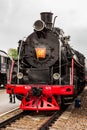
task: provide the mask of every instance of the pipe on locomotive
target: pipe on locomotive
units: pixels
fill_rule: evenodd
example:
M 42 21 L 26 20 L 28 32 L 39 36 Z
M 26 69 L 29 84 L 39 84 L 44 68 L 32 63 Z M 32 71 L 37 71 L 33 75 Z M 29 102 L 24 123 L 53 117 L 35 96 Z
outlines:
M 20 43 L 18 56 L 18 64 L 17 77 L 17 82 L 19 85 L 19 81 L 20 77 L 19 79 L 20 75 L 19 69 L 20 67 L 20 63 L 19 65 L 20 61 L 19 63 L 20 58 L 20 54 L 23 42 L 23 40 L 21 40 Z
M 41 14 L 40 12 L 41 18 L 41 20 L 39 20 L 35 21 L 34 25 L 33 26 L 35 31 L 41 31 L 45 28 L 50 29 L 52 29 L 52 17 L 53 13 L 49 12 L 42 12 Z
M 53 23 L 53 27 L 51 28 L 54 28 L 54 26 L 57 16 L 55 16 L 54 19 Z
M 23 73 L 22 73 L 19 71 L 20 67 L 20 61 L 19 63 L 20 59 L 20 55 L 22 46 L 24 41 L 25 41 L 26 37 L 23 37 L 23 40 L 19 40 L 18 44 L 19 43 L 20 43 L 18 56 L 18 65 L 17 76 L 18 80 L 17 78 L 17 82 L 19 85 L 19 79 L 23 78 Z

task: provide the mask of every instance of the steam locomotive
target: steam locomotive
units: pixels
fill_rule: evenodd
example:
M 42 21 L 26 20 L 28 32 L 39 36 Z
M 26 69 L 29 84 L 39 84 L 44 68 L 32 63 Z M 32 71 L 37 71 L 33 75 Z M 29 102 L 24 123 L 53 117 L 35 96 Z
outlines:
M 59 28 L 54 26 L 55 25 L 56 15 L 52 23 L 52 19 L 53 13 L 49 12 L 43 12 L 39 15 L 41 15 L 41 20 L 39 20 L 35 21 L 34 26 L 33 24 L 34 32 L 28 36 L 25 40 L 19 40 L 18 45 L 18 60 L 14 62 L 13 60 L 11 63 L 10 75 L 9 78 L 8 83 L 6 87 L 8 95 L 9 93 L 10 95 L 10 102 L 12 102 L 12 97 L 16 97 L 17 99 L 21 100 L 21 103 L 20 108 L 24 110 L 44 111 L 55 110 L 60 110 L 61 106 L 63 105 L 70 104 L 75 96 L 84 88 L 85 84 L 85 59 L 84 55 L 70 47 L 69 40 L 70 42 L 70 36 L 65 36 L 63 30 Z

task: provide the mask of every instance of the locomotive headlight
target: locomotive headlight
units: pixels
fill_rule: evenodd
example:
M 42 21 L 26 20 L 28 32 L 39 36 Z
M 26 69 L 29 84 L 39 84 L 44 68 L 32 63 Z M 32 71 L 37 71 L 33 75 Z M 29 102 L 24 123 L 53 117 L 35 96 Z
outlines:
M 45 25 L 44 21 L 40 20 L 37 20 L 34 24 L 33 26 L 36 31 L 42 31 L 44 29 Z
M 18 80 L 19 79 L 22 79 L 23 77 L 23 73 L 19 72 L 17 75 Z
M 57 80 L 60 78 L 60 74 L 58 73 L 54 73 L 53 76 L 54 79 Z

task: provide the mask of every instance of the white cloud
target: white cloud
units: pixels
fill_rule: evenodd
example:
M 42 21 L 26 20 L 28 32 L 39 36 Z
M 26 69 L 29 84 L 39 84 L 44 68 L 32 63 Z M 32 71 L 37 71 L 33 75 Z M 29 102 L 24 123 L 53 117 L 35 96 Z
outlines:
M 7 24 L 12 10 L 12 1 L 10 0 L 1 0 L 0 3 L 0 23 L 1 27 L 3 24 Z

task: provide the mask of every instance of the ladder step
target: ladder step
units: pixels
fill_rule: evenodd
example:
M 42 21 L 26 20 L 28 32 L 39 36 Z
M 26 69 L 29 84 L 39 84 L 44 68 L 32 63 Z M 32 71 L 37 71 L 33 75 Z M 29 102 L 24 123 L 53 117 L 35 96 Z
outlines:
M 64 97 L 64 100 L 73 99 L 73 97 Z
M 63 104 L 68 105 L 72 104 L 72 102 L 71 102 L 68 102 Z

